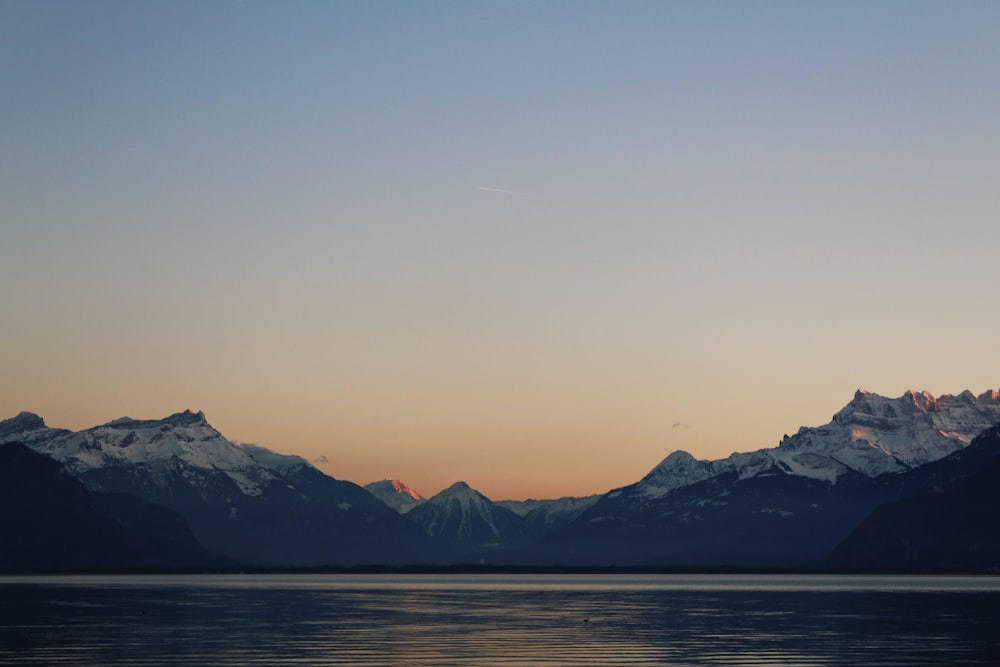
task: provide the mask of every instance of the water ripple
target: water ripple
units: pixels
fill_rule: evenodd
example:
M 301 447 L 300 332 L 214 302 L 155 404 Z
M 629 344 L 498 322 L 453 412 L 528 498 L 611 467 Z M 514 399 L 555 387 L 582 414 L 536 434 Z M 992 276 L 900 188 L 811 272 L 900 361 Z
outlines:
M 817 586 L 760 587 L 737 578 L 734 585 L 698 578 L 687 588 L 650 577 L 645 588 L 633 577 L 618 589 L 603 580 L 588 587 L 577 578 L 550 577 L 535 587 L 500 579 L 471 582 L 447 577 L 377 580 L 375 585 L 359 585 L 360 580 L 283 579 L 247 580 L 247 586 L 182 577 L 135 580 L 0 582 L 0 665 L 159 666 L 192 665 L 316 665 L 364 667 L 574 667 L 715 666 L 942 665 L 1000 664 L 1000 645 L 994 635 L 1000 624 L 1000 592 L 992 581 L 986 587 L 900 585 L 899 580 L 865 588 L 848 585 L 838 589 L 825 580 Z

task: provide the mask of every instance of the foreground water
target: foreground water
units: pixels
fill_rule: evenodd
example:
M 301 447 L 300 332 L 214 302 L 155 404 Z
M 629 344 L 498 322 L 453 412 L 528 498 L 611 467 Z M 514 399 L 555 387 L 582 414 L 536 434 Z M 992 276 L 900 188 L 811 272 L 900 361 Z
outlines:
M 723 665 L 1000 665 L 1000 580 L 990 577 L 888 577 L 709 575 L 412 575 L 279 575 L 177 576 L 0 577 L 0 665 L 332 665 L 409 667 Z

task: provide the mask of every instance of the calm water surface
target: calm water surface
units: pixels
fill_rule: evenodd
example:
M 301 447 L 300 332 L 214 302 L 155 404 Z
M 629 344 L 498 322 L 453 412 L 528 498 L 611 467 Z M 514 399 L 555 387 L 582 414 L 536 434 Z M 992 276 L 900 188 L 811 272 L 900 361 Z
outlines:
M 415 667 L 725 665 L 1000 665 L 1000 580 L 992 577 L 888 577 L 708 575 L 412 575 L 280 575 L 172 576 L 0 577 L 0 665 L 330 665 Z

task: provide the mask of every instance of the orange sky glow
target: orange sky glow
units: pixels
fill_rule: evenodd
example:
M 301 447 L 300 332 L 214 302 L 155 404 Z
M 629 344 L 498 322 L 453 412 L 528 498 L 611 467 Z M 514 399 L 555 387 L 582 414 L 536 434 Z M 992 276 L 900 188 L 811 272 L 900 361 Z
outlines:
M 113 2 L 0 4 L 0 419 L 29 409 L 55 427 L 86 428 L 123 416 L 154 419 L 188 408 L 201 411 L 228 438 L 306 457 L 332 476 L 360 483 L 398 477 L 427 497 L 461 479 L 494 499 L 593 494 L 636 481 L 674 449 L 711 459 L 776 445 L 784 434 L 825 423 L 862 387 L 894 398 L 910 388 L 941 394 L 998 387 L 1000 358 L 989 336 L 1000 328 L 994 285 L 1000 214 L 1000 3 L 853 3 L 261 3 Z

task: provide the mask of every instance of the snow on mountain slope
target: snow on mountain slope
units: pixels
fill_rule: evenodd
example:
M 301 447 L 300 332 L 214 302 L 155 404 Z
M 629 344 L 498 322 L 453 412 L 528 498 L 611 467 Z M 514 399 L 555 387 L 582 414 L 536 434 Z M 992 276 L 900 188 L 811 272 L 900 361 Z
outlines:
M 544 500 L 529 499 L 524 501 L 505 500 L 496 502 L 495 504 L 508 509 L 534 523 L 548 525 L 567 523 L 597 502 L 601 496 L 597 495 L 583 497 L 563 497 L 558 499 Z
M 496 546 L 511 540 L 524 538 L 527 533 L 526 526 L 521 518 L 512 512 L 495 504 L 489 499 L 463 482 L 457 482 L 409 512 L 406 516 L 422 527 L 428 535 L 443 538 L 462 545 Z
M 255 461 L 266 468 L 284 475 L 303 467 L 312 467 L 310 463 L 300 456 L 280 454 L 258 445 L 246 443 L 236 445 Z
M 490 500 L 470 487 L 464 482 L 457 482 L 433 497 L 426 506 L 428 510 L 427 515 L 429 519 L 425 524 L 425 528 L 429 534 L 434 535 L 441 533 L 445 525 L 452 522 L 457 522 L 456 531 L 459 535 L 468 537 L 471 533 L 474 522 L 480 520 L 487 525 L 494 536 L 499 536 L 500 532 L 492 518 L 493 505 Z
M 0 422 L 0 442 L 19 441 L 63 463 L 72 474 L 77 475 L 100 469 L 175 460 L 191 467 L 223 473 L 237 485 L 242 493 L 253 496 L 261 495 L 263 487 L 289 467 L 309 464 L 299 457 L 284 456 L 257 446 L 239 446 L 227 440 L 207 422 L 203 413 L 187 410 L 160 420 L 137 420 L 125 417 L 78 432 L 48 428 L 39 416 L 24 412 L 12 419 Z
M 833 483 L 848 469 L 872 478 L 885 473 L 898 473 L 944 457 L 964 447 L 977 435 L 1000 421 L 1000 394 L 992 389 L 977 396 L 966 390 L 957 396 L 947 395 L 936 398 L 928 392 L 909 391 L 894 400 L 862 390 L 857 391 L 852 401 L 834 415 L 830 423 L 819 427 L 803 427 L 794 435 L 785 437 L 776 448 L 734 454 L 727 458 L 713 461 L 696 459 L 684 451 L 673 452 L 637 484 L 635 490 L 646 499 L 659 498 L 674 490 L 725 473 L 735 473 L 742 479 L 767 474 L 791 474 Z
M 401 481 L 387 479 L 368 484 L 363 487 L 383 502 L 403 515 L 426 501 L 424 497 Z
M 546 500 L 528 499 L 523 501 L 509 500 L 501 500 L 495 501 L 495 504 L 511 511 L 519 516 L 524 516 L 530 512 L 547 506 L 554 501 Z

